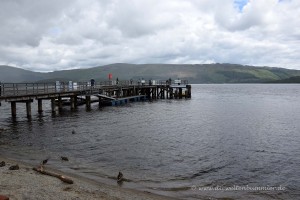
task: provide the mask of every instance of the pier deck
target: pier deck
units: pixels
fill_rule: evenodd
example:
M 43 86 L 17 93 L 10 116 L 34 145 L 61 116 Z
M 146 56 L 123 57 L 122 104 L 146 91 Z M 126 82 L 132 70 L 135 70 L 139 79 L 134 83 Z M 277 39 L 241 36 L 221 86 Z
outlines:
M 50 100 L 52 112 L 56 112 L 56 106 L 60 111 L 64 103 L 63 98 L 68 98 L 71 110 L 76 109 L 77 105 L 85 104 L 87 109 L 91 109 L 91 102 L 98 102 L 100 107 L 109 105 L 112 106 L 119 105 L 133 101 L 147 100 L 166 99 L 174 99 L 191 98 L 191 86 L 185 81 L 179 84 L 175 82 L 174 84 L 168 84 L 168 82 L 160 82 L 156 81 L 156 85 L 136 83 L 131 81 L 121 81 L 115 84 L 111 81 L 104 82 L 100 82 L 92 86 L 90 82 L 72 83 L 74 82 L 64 83 L 0 83 L 0 107 L 2 102 L 7 102 L 11 104 L 11 113 L 13 117 L 16 117 L 16 103 L 26 103 L 27 118 L 31 118 L 31 104 L 34 100 L 38 100 L 38 112 L 43 112 L 42 103 L 43 100 Z

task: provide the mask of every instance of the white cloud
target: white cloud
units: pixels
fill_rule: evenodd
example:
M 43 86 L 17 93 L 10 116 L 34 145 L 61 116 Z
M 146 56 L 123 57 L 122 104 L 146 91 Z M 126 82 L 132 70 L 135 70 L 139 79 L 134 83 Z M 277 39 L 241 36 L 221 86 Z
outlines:
M 0 4 L 3 12 L 0 12 L 0 64 L 7 64 L 37 71 L 50 71 L 63 69 L 91 67 L 118 62 L 139 63 L 201 63 L 224 62 L 255 65 L 264 65 L 300 69 L 300 41 L 300 28 L 299 24 L 300 12 L 300 1 L 296 0 L 203 0 L 199 1 L 189 0 L 184 1 L 178 0 L 105 0 L 101 1 L 93 0 L 59 1 L 9 0 L 2 0 Z

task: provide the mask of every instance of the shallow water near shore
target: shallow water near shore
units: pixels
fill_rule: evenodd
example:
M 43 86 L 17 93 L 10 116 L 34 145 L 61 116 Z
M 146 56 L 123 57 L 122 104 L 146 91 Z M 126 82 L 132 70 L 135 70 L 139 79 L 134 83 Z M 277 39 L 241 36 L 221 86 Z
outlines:
M 217 198 L 247 199 L 251 198 L 260 199 L 295 199 L 300 190 L 300 175 L 299 171 L 300 161 L 300 85 L 288 84 L 284 85 L 262 84 L 226 84 L 222 85 L 192 85 L 192 100 L 161 100 L 150 102 L 143 102 L 131 103 L 124 106 L 98 108 L 97 103 L 93 104 L 91 111 L 86 111 L 84 106 L 80 107 L 75 112 L 71 112 L 69 107 L 64 107 L 63 113 L 51 114 L 50 102 L 43 101 L 43 114 L 37 114 L 37 105 L 32 105 L 32 119 L 27 121 L 24 104 L 17 104 L 17 118 L 14 122 L 10 116 L 10 108 L 8 103 L 2 102 L 0 109 L 0 154 L 27 162 L 39 164 L 41 160 L 50 157 L 48 165 L 54 168 L 84 176 L 100 182 L 104 181 L 113 185 L 117 185 L 115 178 L 119 171 L 123 172 L 127 180 L 121 186 L 184 199 Z M 222 188 L 236 186 L 263 187 L 282 187 L 286 189 L 275 191 L 253 191 L 249 190 L 235 191 L 203 191 L 203 187 Z M 69 162 L 60 161 L 60 155 L 69 157 Z

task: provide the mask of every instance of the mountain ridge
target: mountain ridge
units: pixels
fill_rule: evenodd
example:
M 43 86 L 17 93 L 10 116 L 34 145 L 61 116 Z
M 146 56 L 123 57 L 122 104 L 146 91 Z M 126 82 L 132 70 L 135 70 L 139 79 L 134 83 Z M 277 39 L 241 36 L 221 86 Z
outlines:
M 139 64 L 117 63 L 106 65 L 83 69 L 64 70 L 51 72 L 35 72 L 5 65 L 0 65 L 0 82 L 7 82 L 51 82 L 56 80 L 65 81 L 71 80 L 74 81 L 88 81 L 92 78 L 98 81 L 108 80 L 108 74 L 112 74 L 114 79 L 118 78 L 120 80 L 138 79 L 142 78 L 147 79 L 153 79 L 166 80 L 170 78 L 175 79 L 183 79 L 187 80 L 191 83 L 262 83 L 275 82 L 296 76 L 300 76 L 300 70 L 295 70 L 282 68 L 264 67 L 260 67 L 227 63 L 205 64 Z

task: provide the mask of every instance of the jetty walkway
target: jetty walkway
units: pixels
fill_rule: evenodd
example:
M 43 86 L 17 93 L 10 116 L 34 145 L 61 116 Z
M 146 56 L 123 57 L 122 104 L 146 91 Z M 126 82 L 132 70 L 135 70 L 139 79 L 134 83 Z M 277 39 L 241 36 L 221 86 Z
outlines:
M 78 106 L 84 104 L 85 104 L 87 109 L 91 109 L 91 103 L 98 102 L 100 106 L 114 106 L 136 101 L 144 100 L 171 99 L 191 98 L 191 87 L 186 80 L 160 81 L 150 80 L 149 82 L 143 81 L 129 81 L 105 81 L 96 83 L 86 82 L 61 82 L 57 81 L 52 83 L 0 83 L 0 107 L 2 102 L 6 102 L 11 104 L 11 113 L 12 117 L 16 117 L 17 114 L 16 103 L 25 103 L 27 116 L 29 119 L 31 116 L 31 105 L 34 100 L 37 100 L 38 104 L 38 112 L 43 112 L 42 100 L 51 100 L 51 106 L 52 112 L 56 112 L 57 107 L 59 111 L 62 110 L 63 105 L 69 105 L 72 111 Z

